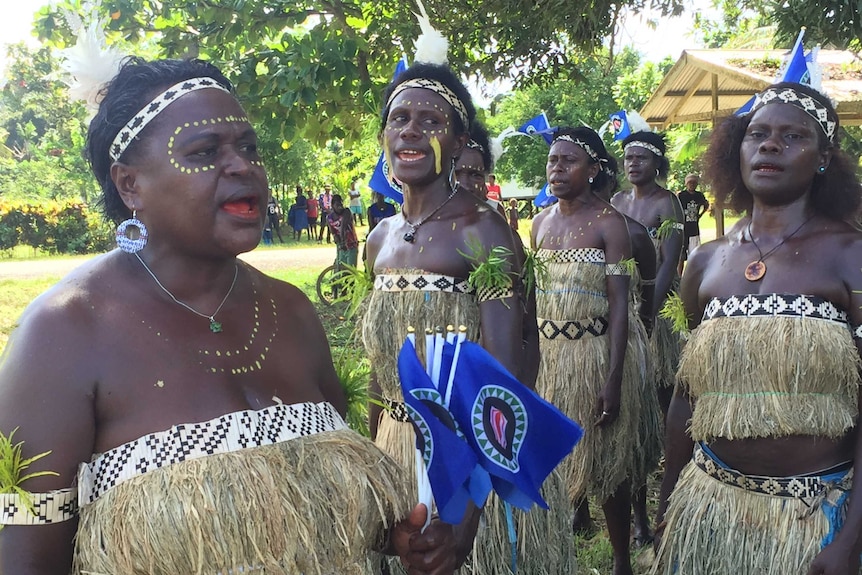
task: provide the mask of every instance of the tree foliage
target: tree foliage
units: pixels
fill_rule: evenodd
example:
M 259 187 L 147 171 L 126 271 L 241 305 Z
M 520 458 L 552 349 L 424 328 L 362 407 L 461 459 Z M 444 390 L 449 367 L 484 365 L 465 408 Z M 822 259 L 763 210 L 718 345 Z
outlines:
M 318 144 L 330 139 L 352 140 L 361 136 L 363 122 L 380 108 L 379 96 L 402 52 L 412 53 L 413 40 L 419 33 L 412 2 L 401 0 L 202 0 L 103 0 L 102 9 L 108 16 L 109 39 L 133 43 L 156 41 L 161 56 L 173 57 L 196 55 L 216 61 L 236 83 L 239 96 L 246 100 L 254 121 L 275 123 L 282 138 L 288 142 L 301 135 Z M 572 55 L 591 52 L 613 31 L 616 16 L 623 7 L 644 8 L 645 0 L 591 0 L 585 4 L 559 0 L 425 0 L 434 25 L 450 39 L 450 60 L 466 73 L 492 80 L 508 77 L 520 83 L 557 77 L 560 72 L 577 77 L 579 60 Z M 58 46 L 74 40 L 59 10 L 81 11 L 81 0 L 66 0 L 42 11 L 35 25 L 40 37 Z M 680 13 L 683 0 L 650 0 L 649 4 L 668 14 Z
M 0 195 L 6 198 L 33 199 L 40 198 L 91 201 L 96 193 L 96 188 L 83 155 L 86 112 L 81 104 L 69 102 L 66 86 L 56 78 L 57 64 L 49 48 L 31 49 L 22 44 L 9 46 L 7 59 L 10 63 L 0 93 L 0 131 L 4 137 L 1 148 L 5 151 L 0 157 Z
M 586 125 L 597 129 L 607 121 L 610 114 L 620 109 L 640 109 L 672 64 L 669 58 L 659 64 L 648 62 L 641 64 L 639 55 L 631 49 L 625 49 L 612 60 L 607 52 L 578 60 L 581 76 L 575 79 L 561 78 L 546 86 L 529 86 L 497 100 L 495 107 L 497 113 L 487 121 L 493 135 L 508 127 L 516 127 L 544 110 L 552 126 L 571 126 Z M 504 179 L 514 179 L 531 187 L 540 187 L 545 181 L 545 168 L 548 150 L 547 144 L 539 137 L 530 138 L 517 136 L 507 139 L 507 151 L 495 169 Z M 616 144 L 608 143 L 613 149 Z

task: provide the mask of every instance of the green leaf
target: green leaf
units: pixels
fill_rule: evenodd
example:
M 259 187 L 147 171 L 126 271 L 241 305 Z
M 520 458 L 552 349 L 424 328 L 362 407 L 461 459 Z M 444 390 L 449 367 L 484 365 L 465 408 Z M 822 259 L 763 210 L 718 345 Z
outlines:
M 659 313 L 659 317 L 669 320 L 672 325 L 672 329 L 674 333 L 685 334 L 689 332 L 689 324 L 690 316 L 687 315 L 684 304 L 680 296 L 675 292 L 671 292 L 666 299 L 665 303 Z

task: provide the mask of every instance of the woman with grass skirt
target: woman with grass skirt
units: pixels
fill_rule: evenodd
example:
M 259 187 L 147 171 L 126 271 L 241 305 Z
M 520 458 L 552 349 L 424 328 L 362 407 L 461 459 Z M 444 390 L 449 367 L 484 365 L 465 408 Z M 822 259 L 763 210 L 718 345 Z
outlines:
M 828 97 L 808 86 L 782 82 L 756 95 L 750 113 L 729 118 L 716 129 L 704 162 L 718 202 L 746 215 L 734 232 L 698 248 L 689 260 L 682 282 L 683 312 L 678 320 L 692 328 L 680 361 L 677 389 L 667 419 L 666 467 L 656 531 L 663 532 L 654 573 L 702 575 L 859 575 L 862 546 L 862 500 L 856 463 L 862 460 L 859 424 L 862 323 L 862 235 L 858 227 L 862 190 L 855 174 L 856 163 L 839 150 L 837 113 Z
M 517 280 L 519 273 L 512 237 L 506 222 L 481 201 L 457 187 L 454 175 L 456 160 L 465 147 L 475 112 L 468 91 L 447 65 L 417 63 L 398 76 L 386 91 L 380 138 L 390 173 L 403 187 L 404 201 L 401 213 L 381 221 L 369 235 L 367 243 L 368 265 L 374 276 L 374 285 L 363 320 L 363 340 L 373 369 L 372 396 L 378 399 L 370 405 L 370 424 L 375 443 L 402 465 L 410 477 L 409 486 L 415 498 L 415 432 L 406 416 L 397 369 L 397 357 L 410 325 L 420 331 L 451 325 L 466 325 L 468 338 L 479 342 L 514 375 L 520 375 L 522 306 Z M 479 510 L 470 510 L 455 531 L 461 534 L 462 546 L 457 556 L 460 564 L 469 555 L 479 520 Z M 424 340 L 417 337 L 420 358 L 424 352 Z
M 584 427 L 584 437 L 571 455 L 563 462 L 544 492 L 552 510 L 546 513 L 531 513 L 526 522 L 554 522 L 554 517 L 569 519 L 571 508 L 591 493 L 603 506 L 614 555 L 614 575 L 630 575 L 629 534 L 630 484 L 640 409 L 641 374 L 635 357 L 630 357 L 628 320 L 631 247 L 625 217 L 593 192 L 604 188 L 610 176 L 604 169 L 608 156 L 600 137 L 591 128 L 562 128 L 555 132 L 546 167 L 550 192 L 560 201 L 540 214 L 533 223 L 532 242 L 538 249 L 537 257 L 545 263 L 546 272 L 538 276 L 537 305 L 541 357 L 536 391 Z
M 436 521 L 420 532 L 427 510 L 410 502 L 401 468 L 343 422 L 347 403 L 333 367 L 326 336 L 312 305 L 297 288 L 269 277 L 236 259 L 259 244 L 269 192 L 253 129 L 224 75 L 211 64 L 198 60 L 144 60 L 129 57 L 101 91 L 98 110 L 89 127 L 87 151 L 108 218 L 122 222 L 116 231 L 119 249 L 86 263 L 34 301 L 25 311 L 5 348 L 0 376 L 0 573 L 20 575 L 152 575 L 253 573 L 267 574 L 368 575 L 379 572 L 378 551 L 393 553 L 422 573 L 452 574 L 455 539 L 451 527 Z
M 669 169 L 664 137 L 645 128 L 631 134 L 623 140 L 625 174 L 632 188 L 613 195 L 612 203 L 616 208 L 645 227 L 653 241 L 657 268 L 655 280 L 652 316 L 653 327 L 650 342 L 650 361 L 653 371 L 651 378 L 661 411 L 660 415 L 645 414 L 645 418 L 664 420 L 673 391 L 680 350 L 679 334 L 674 332 L 670 321 L 659 314 L 671 294 L 679 289 L 678 264 L 680 260 L 683 240 L 683 212 L 677 196 L 659 184 L 658 179 L 666 179 Z M 647 528 L 646 487 L 645 483 L 635 490 L 632 503 L 635 519 L 635 546 L 646 545 L 653 537 Z

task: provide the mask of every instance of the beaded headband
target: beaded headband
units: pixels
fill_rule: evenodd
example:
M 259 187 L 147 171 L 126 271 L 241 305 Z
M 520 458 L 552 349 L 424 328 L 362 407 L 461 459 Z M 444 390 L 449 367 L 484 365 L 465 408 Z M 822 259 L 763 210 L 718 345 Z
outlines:
M 650 151 L 661 158 L 664 155 L 659 148 L 654 145 L 647 142 L 641 141 L 632 141 L 627 144 L 624 148 L 624 152 L 625 151 L 632 147 L 641 147 L 646 149 Z
M 436 93 L 445 99 L 455 110 L 461 120 L 465 130 L 469 130 L 470 126 L 466 108 L 463 103 L 452 90 L 442 83 L 436 80 L 425 78 L 415 78 L 406 81 L 398 85 L 393 91 L 387 103 L 387 108 L 390 106 L 395 97 L 403 91 L 410 88 L 421 88 L 430 90 Z
M 607 163 L 607 159 L 600 157 L 598 153 L 587 143 L 579 139 L 575 139 L 571 136 L 567 134 L 563 134 L 555 137 L 552 143 L 560 140 L 572 143 L 582 148 L 591 158 L 595 162 L 600 163 L 602 162 Z
M 467 142 L 466 147 L 472 149 L 477 150 L 483 153 L 485 152 L 485 148 L 480 144 L 474 140 L 473 141 L 472 139 Z
M 830 142 L 833 141 L 836 126 L 836 122 L 828 118 L 828 111 L 826 107 L 811 96 L 797 91 L 790 87 L 770 88 L 756 95 L 755 100 L 750 109 L 750 113 L 754 113 L 759 108 L 772 103 L 783 103 L 793 105 L 806 113 L 818 123 Z
M 229 90 L 212 78 L 206 77 L 199 77 L 178 82 L 158 95 L 127 122 L 115 137 L 109 149 L 109 154 L 114 161 L 118 161 L 135 137 L 160 113 L 170 104 L 185 94 L 198 90 L 208 88 L 216 88 L 230 94 Z

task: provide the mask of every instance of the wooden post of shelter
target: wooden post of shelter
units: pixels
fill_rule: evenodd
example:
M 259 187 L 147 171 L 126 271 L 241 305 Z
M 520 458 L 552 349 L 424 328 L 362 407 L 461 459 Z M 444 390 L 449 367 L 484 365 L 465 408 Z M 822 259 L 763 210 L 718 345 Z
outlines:
M 711 74 L 712 126 L 713 130 L 715 129 L 719 107 L 718 86 L 718 76 L 715 72 Z M 725 232 L 724 227 L 724 207 L 723 202 L 714 201 L 713 207 L 713 211 L 716 227 L 716 238 L 723 236 Z

